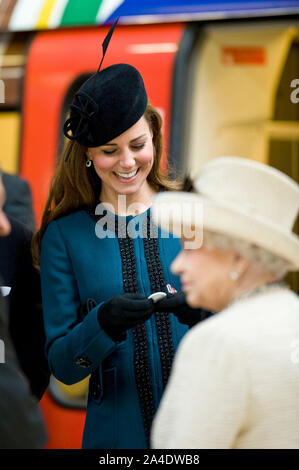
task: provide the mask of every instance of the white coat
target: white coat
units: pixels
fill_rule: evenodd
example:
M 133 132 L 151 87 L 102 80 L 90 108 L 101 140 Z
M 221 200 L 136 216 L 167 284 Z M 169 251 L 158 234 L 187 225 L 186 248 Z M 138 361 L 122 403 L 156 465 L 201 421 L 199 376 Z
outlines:
M 236 301 L 220 313 L 199 324 L 187 333 L 180 344 L 173 367 L 171 376 L 153 424 L 152 433 L 152 447 L 164 449 L 188 448 L 207 449 L 299 448 L 299 299 L 292 291 L 279 287 L 269 287 L 264 291 Z

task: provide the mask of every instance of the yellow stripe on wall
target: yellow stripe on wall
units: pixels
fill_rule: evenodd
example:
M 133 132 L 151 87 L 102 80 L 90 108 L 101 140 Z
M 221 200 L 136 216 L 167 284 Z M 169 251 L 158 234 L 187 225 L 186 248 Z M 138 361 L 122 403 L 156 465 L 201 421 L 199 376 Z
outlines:
M 45 0 L 45 1 L 40 13 L 36 27 L 36 29 L 46 29 L 48 26 L 48 22 L 53 9 L 58 0 Z

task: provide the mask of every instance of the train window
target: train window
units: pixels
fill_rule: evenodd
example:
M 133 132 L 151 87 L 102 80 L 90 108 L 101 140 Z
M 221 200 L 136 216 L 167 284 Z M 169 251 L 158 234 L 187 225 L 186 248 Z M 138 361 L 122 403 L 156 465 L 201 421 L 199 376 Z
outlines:
M 0 110 L 0 138 L 1 146 L 0 161 L 2 169 L 7 172 L 12 173 L 16 173 L 18 169 L 19 147 L 19 138 L 20 134 L 21 120 L 20 113 L 16 111 L 4 111 Z
M 294 179 L 299 182 L 299 121 L 298 124 L 298 133 L 297 138 L 281 140 L 272 137 L 269 142 L 269 164 L 274 167 L 282 171 L 290 176 Z M 295 292 L 299 292 L 299 273 L 290 273 L 287 277 L 287 282 Z M 299 235 L 299 216 L 294 224 L 294 232 Z
M 299 122 L 299 47 L 299 38 L 298 36 L 291 44 L 282 72 L 276 94 L 274 114 L 273 119 L 279 121 Z M 298 91 L 294 90 L 295 87 L 291 86 L 293 81 L 297 81 L 297 85 Z M 292 91 L 295 96 L 292 98 Z M 299 37 L 299 28 L 298 30 L 298 35 Z
M 88 390 L 89 380 L 89 376 L 83 380 L 75 384 L 71 385 L 66 385 L 54 378 L 54 376 L 51 376 L 48 391 L 53 399 L 60 405 L 67 408 L 80 409 L 85 409 L 87 405 Z
M 1 149 L 0 160 L 2 168 L 9 173 L 17 173 L 19 165 L 19 145 L 21 130 L 21 108 L 22 86 L 27 45 L 30 38 L 30 33 L 4 33 L 0 39 L 0 133 Z
M 299 23 L 295 21 L 273 22 L 266 20 L 261 22 L 249 21 L 205 26 L 198 29 L 190 54 L 185 87 L 188 91 L 182 106 L 184 110 L 183 132 L 182 137 L 181 168 L 194 178 L 202 165 L 208 160 L 222 155 L 241 156 L 266 163 L 286 173 L 299 182 L 299 104 L 294 96 L 299 98 Z M 288 276 L 288 281 L 295 291 L 299 290 L 299 273 Z M 297 84 L 298 91 L 294 94 L 294 83 Z M 299 231 L 299 221 L 295 226 L 295 231 Z

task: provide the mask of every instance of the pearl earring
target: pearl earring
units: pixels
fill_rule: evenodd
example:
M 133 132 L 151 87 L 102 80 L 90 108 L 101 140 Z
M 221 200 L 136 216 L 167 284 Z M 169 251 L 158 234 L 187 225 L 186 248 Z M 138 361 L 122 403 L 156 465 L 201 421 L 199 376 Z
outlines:
M 92 165 L 92 161 L 88 159 L 86 161 L 86 167 L 90 167 Z
M 231 271 L 229 275 L 230 279 L 234 281 L 238 279 L 239 275 L 240 274 L 236 271 Z

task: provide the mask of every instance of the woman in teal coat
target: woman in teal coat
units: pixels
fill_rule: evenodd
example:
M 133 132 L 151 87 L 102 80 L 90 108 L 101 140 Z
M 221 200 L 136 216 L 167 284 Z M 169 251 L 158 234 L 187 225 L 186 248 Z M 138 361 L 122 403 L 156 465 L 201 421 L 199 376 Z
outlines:
M 126 64 L 117 64 L 98 72 L 85 82 L 75 96 L 70 115 L 64 126 L 65 135 L 71 139 L 54 176 L 41 227 L 34 238 L 33 251 L 36 262 L 40 264 L 47 356 L 52 374 L 64 384 L 73 384 L 90 375 L 89 392 L 83 443 L 83 448 L 148 448 L 152 420 L 167 382 L 176 348 L 189 326 L 180 323 L 177 316 L 189 311 L 181 294 L 170 294 L 163 302 L 163 312 L 159 312 L 159 303 L 147 298 L 156 291 L 173 292 L 181 289 L 179 278 L 170 272 L 170 264 L 179 252 L 179 239 L 159 229 L 151 223 L 150 210 L 152 198 L 158 191 L 177 189 L 179 185 L 162 174 L 159 168 L 162 151 L 161 118 L 157 112 L 148 102 L 142 78 L 136 69 Z M 167 308 L 168 297 L 171 303 L 172 315 Z

